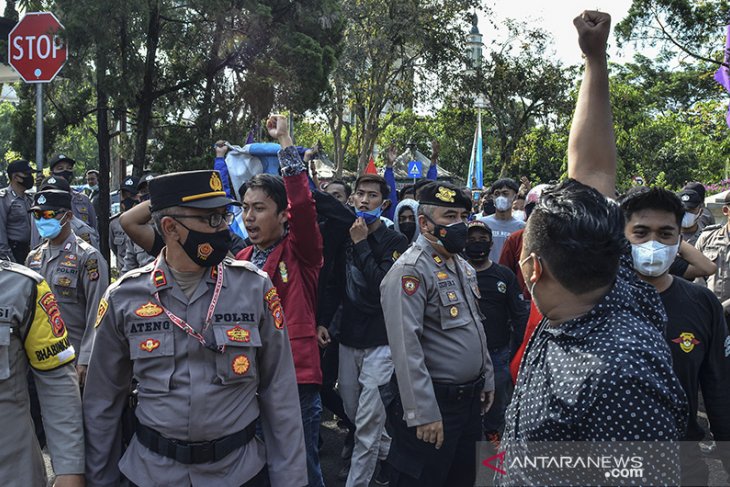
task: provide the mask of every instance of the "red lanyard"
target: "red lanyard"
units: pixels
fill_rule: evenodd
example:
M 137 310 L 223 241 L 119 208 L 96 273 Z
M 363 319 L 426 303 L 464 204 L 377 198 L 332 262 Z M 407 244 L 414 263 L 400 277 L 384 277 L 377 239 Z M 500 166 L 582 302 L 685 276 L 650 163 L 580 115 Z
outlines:
M 205 347 L 216 351 L 220 353 L 224 352 L 225 346 L 215 347 L 208 344 L 202 334 L 197 332 L 186 322 L 179 317 L 175 315 L 163 306 L 159 297 L 159 292 L 155 292 L 154 296 L 159 304 L 172 322 L 183 331 L 200 342 Z M 205 331 L 210 325 L 219 297 L 222 288 L 223 280 L 223 268 L 222 264 L 218 264 L 216 282 L 214 291 L 204 324 L 203 331 Z

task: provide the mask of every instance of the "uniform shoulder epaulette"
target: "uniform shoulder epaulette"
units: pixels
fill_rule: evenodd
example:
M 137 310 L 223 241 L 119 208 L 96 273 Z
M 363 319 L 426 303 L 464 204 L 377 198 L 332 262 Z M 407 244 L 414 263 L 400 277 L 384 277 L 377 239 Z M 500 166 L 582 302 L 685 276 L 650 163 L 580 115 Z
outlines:
M 81 249 L 86 251 L 91 250 L 96 250 L 95 247 L 94 247 L 81 236 L 76 234 L 77 238 L 77 243 Z
M 149 274 L 154 269 L 155 265 L 155 261 L 153 261 L 148 264 L 140 268 L 138 268 L 128 271 L 118 278 L 117 283 L 125 280 L 139 277 L 145 274 Z
M 33 279 L 36 283 L 40 283 L 44 279 L 41 275 L 34 271 L 26 267 L 13 262 L 5 261 L 0 261 L 0 270 L 6 270 L 18 273 Z
M 711 231 L 719 229 L 723 227 L 725 225 L 721 224 L 715 224 L 706 227 L 702 229 L 701 233 L 703 233 L 707 231 Z
M 223 263 L 227 266 L 238 267 L 247 269 L 249 271 L 254 272 L 264 277 L 268 277 L 268 275 L 249 261 L 229 258 L 225 258 Z
M 399 257 L 398 261 L 404 265 L 414 265 L 418 260 L 420 256 L 424 254 L 424 249 L 416 245 L 412 245 Z

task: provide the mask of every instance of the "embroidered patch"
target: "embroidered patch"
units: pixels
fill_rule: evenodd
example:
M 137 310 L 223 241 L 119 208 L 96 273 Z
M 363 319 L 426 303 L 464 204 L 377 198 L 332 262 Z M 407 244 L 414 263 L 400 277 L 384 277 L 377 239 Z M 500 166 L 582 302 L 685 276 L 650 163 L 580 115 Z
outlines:
M 438 187 L 438 193 L 436 193 L 435 197 L 443 202 L 451 203 L 455 202 L 454 198 L 456 194 L 456 192 L 445 187 Z
M 55 296 L 51 292 L 47 292 L 40 298 L 39 303 L 48 316 L 49 318 L 49 322 L 52 327 L 52 332 L 55 337 L 62 337 L 65 332 L 65 324 L 61 316 Z
M 270 311 L 274 319 L 276 329 L 282 329 L 284 322 L 284 317 L 279 296 L 275 287 L 272 287 L 265 295 L 265 300 Z
M 108 308 L 108 303 L 106 299 L 102 298 L 99 303 L 95 325 L 95 327 L 98 327 L 106 313 Z
M 414 276 L 402 276 L 402 289 L 408 296 L 412 296 L 418 289 L 420 284 L 420 280 Z
M 156 349 L 160 346 L 160 344 L 159 340 L 153 339 L 148 339 L 140 343 L 139 348 L 145 351 L 150 352 L 151 352 Z
M 249 370 L 250 364 L 249 360 L 246 356 L 242 354 L 235 357 L 232 362 L 232 369 L 235 374 L 239 375 L 243 375 Z
M 96 258 L 87 260 L 85 265 L 87 270 L 87 274 L 90 281 L 98 280 L 99 276 L 98 267 L 98 262 Z
M 501 281 L 500 280 L 497 284 L 497 288 L 500 293 L 505 294 L 507 290 L 507 286 L 505 282 Z
M 439 271 L 437 274 L 438 281 L 439 280 L 444 280 L 448 279 L 448 275 L 447 273 L 443 271 Z
M 395 261 L 399 258 L 401 254 L 400 254 L 397 250 L 393 252 L 392 257 L 393 261 Z
M 250 340 L 250 332 L 244 329 L 239 326 L 236 326 L 226 331 L 226 335 L 231 341 L 243 343 L 248 343 Z
M 222 182 L 217 172 L 213 172 L 211 176 L 210 182 L 210 186 L 211 190 L 216 191 L 222 191 L 223 187 Z
M 447 296 L 450 302 L 456 302 L 458 299 L 456 293 L 453 291 L 448 291 L 447 294 Z
M 288 281 L 288 271 L 286 265 L 283 261 L 279 261 L 279 270 L 283 283 L 287 283 Z
M 435 254 L 432 256 L 435 263 L 440 266 L 443 262 L 443 259 L 439 256 Z
M 68 254 L 64 255 L 64 258 L 68 260 L 73 261 L 77 260 L 77 256 L 73 254 Z
M 457 307 L 456 306 L 452 306 L 449 311 L 451 317 L 455 318 L 458 316 L 459 312 Z
M 684 332 L 680 333 L 679 337 L 672 340 L 672 342 L 679 344 L 682 351 L 689 354 L 700 341 L 696 339 L 693 333 L 688 332 Z
M 149 317 L 153 317 L 161 315 L 165 311 L 161 307 L 155 304 L 150 301 L 147 303 L 141 306 L 134 312 L 137 316 L 146 318 Z
M 439 236 L 443 238 L 444 236 L 445 238 L 447 234 L 447 230 L 445 228 L 441 228 L 439 231 Z
M 154 271 L 153 277 L 154 283 L 157 288 L 164 286 L 167 284 L 166 279 L 164 272 L 160 269 L 158 269 Z
M 197 249 L 197 253 L 199 258 L 203 260 L 207 260 L 207 258 L 211 255 L 213 251 L 213 248 L 210 244 L 206 242 L 207 243 L 200 244 Z
M 67 287 L 71 286 L 72 282 L 70 278 L 66 277 L 62 277 L 58 279 L 58 285 L 60 286 Z

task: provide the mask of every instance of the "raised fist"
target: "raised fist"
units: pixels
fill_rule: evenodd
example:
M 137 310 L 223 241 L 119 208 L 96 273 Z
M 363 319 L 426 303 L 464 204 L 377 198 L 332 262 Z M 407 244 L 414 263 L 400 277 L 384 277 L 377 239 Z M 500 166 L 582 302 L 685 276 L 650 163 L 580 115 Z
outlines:
M 272 115 L 267 121 L 266 125 L 269 135 L 273 138 L 278 139 L 285 136 L 289 136 L 288 118 L 282 115 Z
M 591 11 L 584 11 L 582 14 L 575 18 L 573 22 L 579 37 L 578 42 L 582 51 L 587 58 L 600 57 L 604 57 L 606 53 L 607 40 L 610 32 L 611 18 L 609 14 L 603 12 Z

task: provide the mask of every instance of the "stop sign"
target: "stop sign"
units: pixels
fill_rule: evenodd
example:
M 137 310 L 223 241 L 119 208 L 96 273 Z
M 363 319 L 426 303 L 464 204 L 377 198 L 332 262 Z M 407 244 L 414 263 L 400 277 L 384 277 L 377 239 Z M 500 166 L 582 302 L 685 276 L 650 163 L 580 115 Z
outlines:
M 9 63 L 18 73 L 26 83 L 44 83 L 52 81 L 65 63 L 67 59 L 67 47 L 58 34 L 64 28 L 51 12 L 37 12 L 35 13 L 27 13 L 23 18 L 11 31 L 8 38 L 8 55 Z

